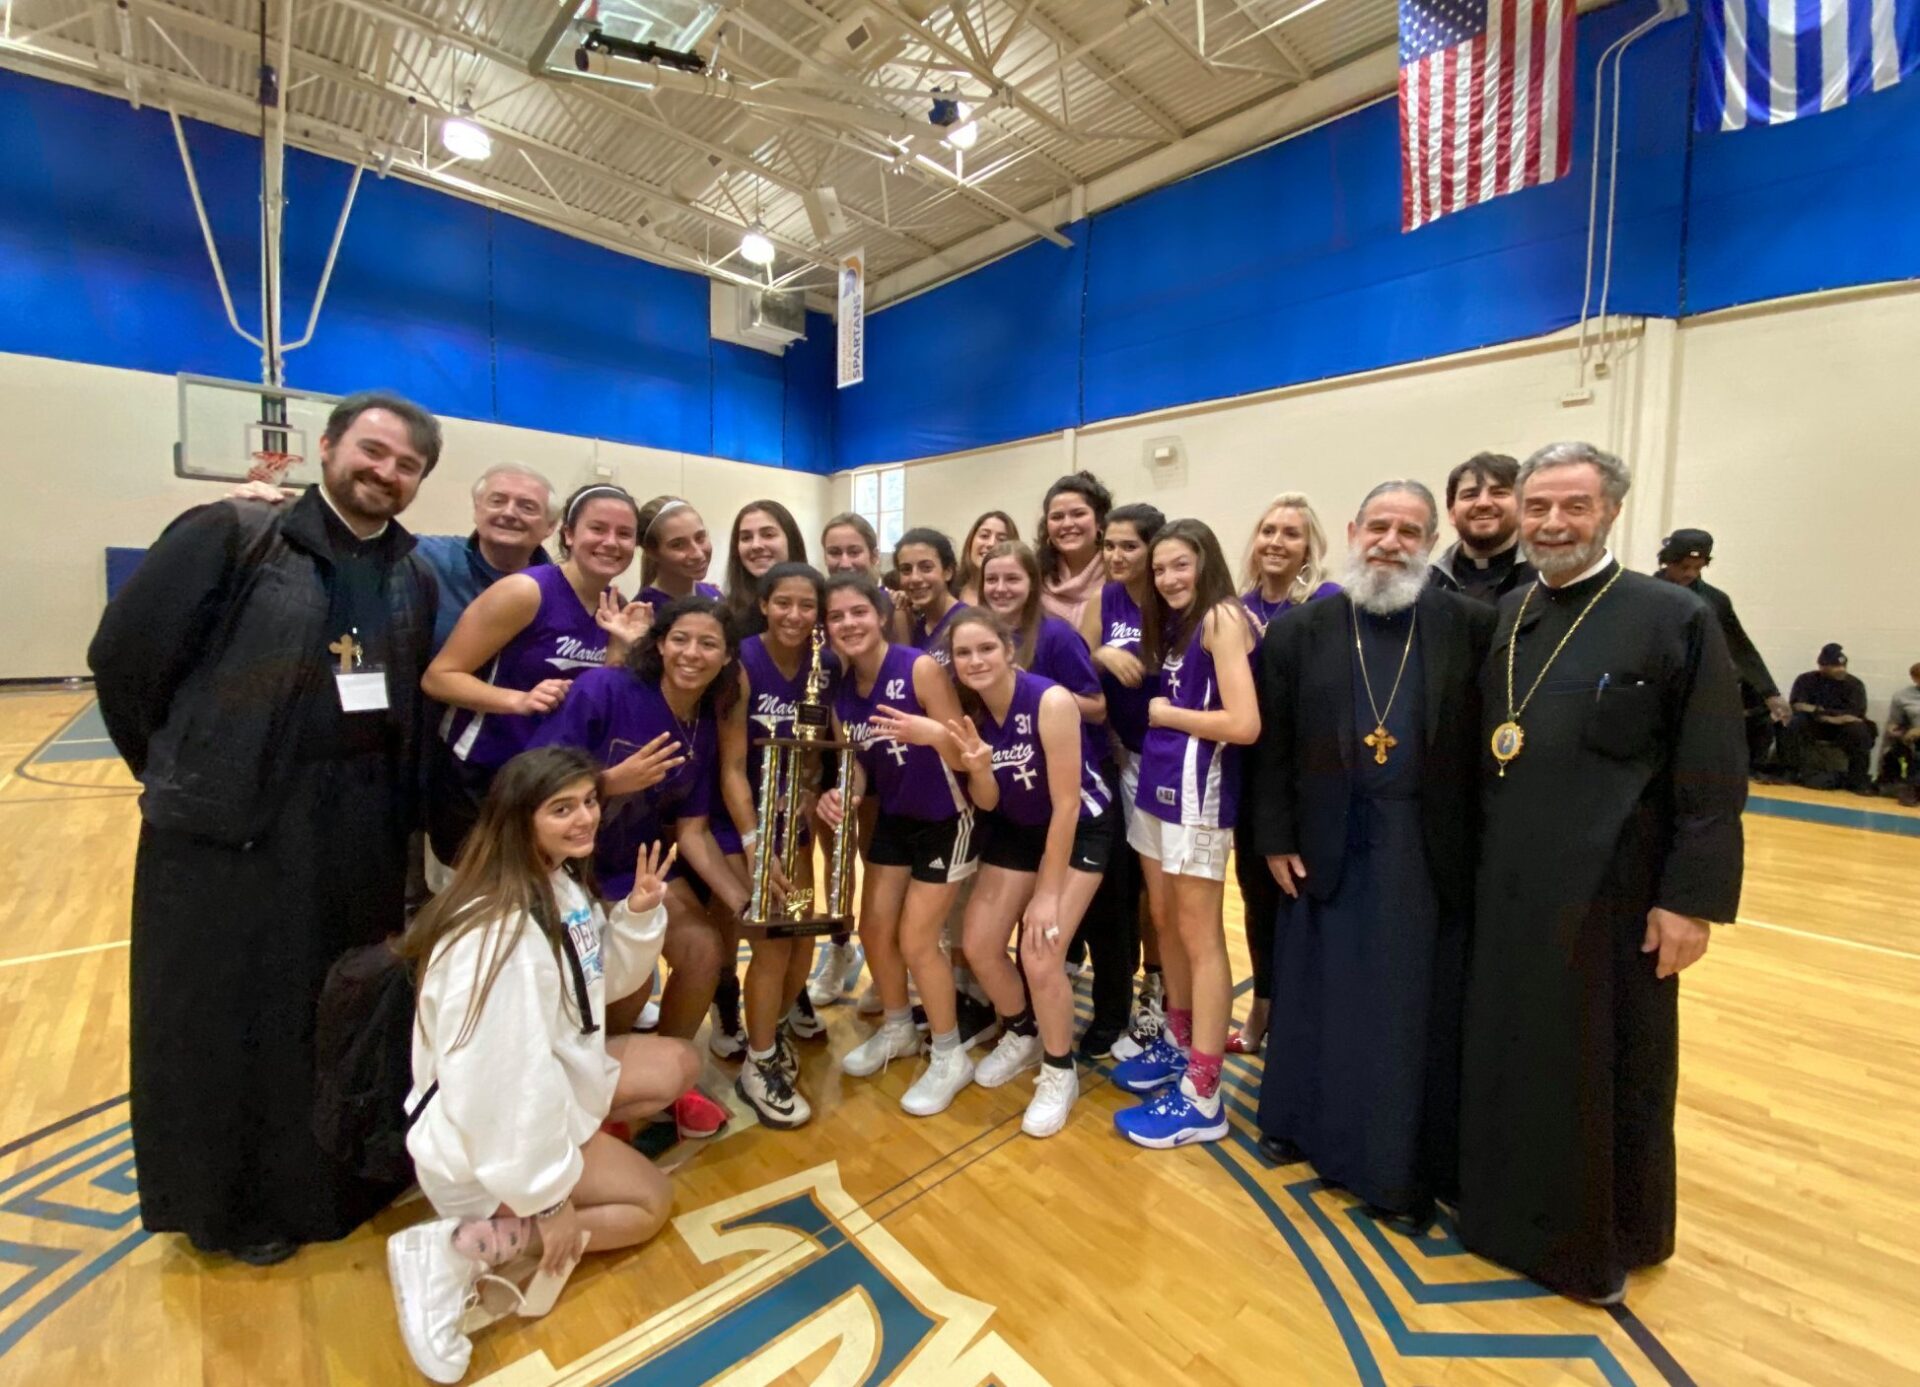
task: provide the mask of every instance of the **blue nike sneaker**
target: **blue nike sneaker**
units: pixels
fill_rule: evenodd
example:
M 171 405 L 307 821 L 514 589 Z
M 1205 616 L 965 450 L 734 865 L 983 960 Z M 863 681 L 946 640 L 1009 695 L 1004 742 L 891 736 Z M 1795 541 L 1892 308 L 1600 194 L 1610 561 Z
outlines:
M 1114 1083 L 1134 1093 L 1148 1093 L 1183 1078 L 1187 1068 L 1187 1058 L 1184 1052 L 1162 1032 L 1141 1052 L 1115 1066 L 1111 1074 Z
M 1190 1080 L 1183 1076 L 1176 1086 L 1165 1089 L 1141 1105 L 1114 1113 L 1114 1124 L 1121 1135 L 1140 1146 L 1156 1149 L 1172 1148 L 1198 1142 L 1219 1141 L 1227 1135 L 1229 1124 L 1220 1092 L 1202 1100 L 1194 1091 Z

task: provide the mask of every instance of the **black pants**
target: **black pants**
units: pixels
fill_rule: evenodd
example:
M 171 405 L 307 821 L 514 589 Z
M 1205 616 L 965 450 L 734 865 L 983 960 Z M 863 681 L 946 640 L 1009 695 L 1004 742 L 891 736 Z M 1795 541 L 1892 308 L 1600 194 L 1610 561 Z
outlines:
M 1109 808 L 1114 839 L 1107 870 L 1087 912 L 1080 935 L 1086 940 L 1093 967 L 1092 993 L 1093 1013 L 1088 1029 L 1113 1034 L 1125 1031 L 1129 1023 L 1133 997 L 1132 982 L 1139 956 L 1138 915 L 1143 884 L 1137 857 L 1127 844 L 1124 822 L 1117 805 Z
M 1273 993 L 1273 962 L 1276 918 L 1281 902 L 1281 892 L 1263 857 L 1249 849 L 1242 831 L 1236 830 L 1235 855 L 1236 878 L 1242 897 L 1245 930 L 1252 964 L 1255 999 L 1270 1000 Z
M 1860 789 L 1869 786 L 1868 766 L 1877 735 L 1876 724 L 1866 721 L 1837 725 L 1820 722 L 1812 715 L 1797 712 L 1785 729 L 1783 739 L 1789 747 L 1788 759 L 1797 775 L 1805 776 L 1807 753 L 1814 744 L 1825 743 L 1840 747 L 1847 759 L 1846 781 L 1850 788 Z

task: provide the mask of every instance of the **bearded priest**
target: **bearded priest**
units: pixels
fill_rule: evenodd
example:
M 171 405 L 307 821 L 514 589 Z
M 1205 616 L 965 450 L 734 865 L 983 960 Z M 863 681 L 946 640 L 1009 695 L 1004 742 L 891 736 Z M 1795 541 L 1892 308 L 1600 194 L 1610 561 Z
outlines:
M 1481 676 L 1483 826 L 1464 1023 L 1458 1234 L 1466 1247 L 1578 1300 L 1611 1305 L 1625 1298 L 1627 1272 L 1664 1261 L 1674 1248 L 1676 1189 L 1674 1126 L 1678 1055 L 1678 974 L 1704 955 L 1711 923 L 1735 919 L 1742 880 L 1746 752 L 1733 664 L 1712 610 L 1685 590 L 1623 569 L 1606 545 L 1631 481 L 1624 463 L 1587 443 L 1553 443 L 1528 459 L 1518 474 L 1522 552 L 1539 576 L 1501 599 L 1492 650 Z
M 1374 487 L 1349 526 L 1345 591 L 1291 611 L 1270 623 L 1258 655 L 1263 730 L 1245 771 L 1251 840 L 1283 892 L 1274 937 L 1274 993 L 1259 1116 L 1265 1153 L 1282 1163 L 1309 1159 L 1321 1176 L 1353 1191 L 1381 1216 L 1424 1228 L 1436 1196 L 1451 1196 L 1456 1144 L 1458 1021 L 1475 852 L 1478 679 L 1495 620 L 1492 607 L 1428 584 L 1439 515 L 1432 494 L 1419 482 L 1395 480 Z

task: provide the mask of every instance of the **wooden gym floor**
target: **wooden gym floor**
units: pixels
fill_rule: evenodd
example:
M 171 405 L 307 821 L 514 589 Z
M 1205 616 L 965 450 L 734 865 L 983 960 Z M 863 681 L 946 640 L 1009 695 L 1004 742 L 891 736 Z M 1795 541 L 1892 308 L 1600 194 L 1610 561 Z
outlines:
M 1108 1123 L 1121 1098 L 1099 1074 L 1083 1071 L 1084 1098 L 1065 1134 L 1041 1144 L 1018 1133 L 1027 1086 L 968 1091 L 942 1117 L 915 1122 L 895 1106 L 917 1065 L 843 1084 L 832 1061 L 863 1032 L 847 1007 L 832 1008 L 830 1041 L 807 1048 L 804 1084 L 819 1113 L 811 1127 L 783 1135 L 739 1121 L 721 1138 L 676 1149 L 676 1222 L 648 1248 L 587 1262 L 547 1320 L 501 1324 L 479 1336 L 470 1381 L 517 1387 L 556 1383 L 917 1383 L 1920 1384 L 1920 1166 L 1914 1083 L 1920 1056 L 1920 815 L 1852 797 L 1765 791 L 1748 819 L 1749 869 L 1741 923 L 1723 930 L 1683 988 L 1680 1248 L 1669 1265 L 1633 1279 L 1625 1308 L 1581 1309 L 1458 1250 L 1440 1228 L 1418 1244 L 1378 1227 L 1303 1166 L 1268 1169 L 1252 1145 L 1259 1062 L 1230 1067 L 1234 1136 L 1218 1146 L 1146 1153 L 1123 1144 Z M 265 1272 L 208 1261 L 139 1229 L 126 1111 L 126 937 L 136 813 L 131 786 L 83 690 L 0 693 L 0 1167 L 0 1383 L 417 1383 L 394 1329 L 381 1240 L 424 1210 L 404 1203 L 352 1237 Z

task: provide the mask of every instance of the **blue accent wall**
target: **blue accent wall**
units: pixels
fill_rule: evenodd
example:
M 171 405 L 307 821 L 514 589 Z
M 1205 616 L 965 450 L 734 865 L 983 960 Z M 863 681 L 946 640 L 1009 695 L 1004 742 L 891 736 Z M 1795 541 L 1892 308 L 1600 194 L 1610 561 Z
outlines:
M 1066 227 L 1071 249 L 1039 242 L 869 318 L 866 383 L 836 391 L 832 320 L 809 314 L 809 336 L 779 359 L 709 339 L 706 283 L 402 181 L 365 178 L 315 343 L 289 358 L 289 383 L 331 393 L 388 384 L 445 413 L 816 472 L 983 447 L 1103 419 L 1312 381 L 1535 336 L 1577 322 L 1583 297 L 1595 65 L 1602 50 L 1652 12 L 1651 0 L 1626 0 L 1580 19 L 1573 172 L 1560 182 L 1457 213 L 1411 235 L 1400 233 L 1397 109 L 1390 99 Z M 1627 54 L 1611 309 L 1672 318 L 1801 292 L 1920 277 L 1920 81 L 1868 96 L 1835 113 L 1728 134 L 1691 130 L 1698 17 L 1657 28 Z M 145 370 L 257 378 L 257 353 L 226 328 L 164 113 L 0 71 L 0 349 Z M 249 137 L 190 122 L 190 138 L 243 323 L 257 319 L 257 144 Z M 350 172 L 336 161 L 289 153 L 286 316 L 298 334 Z
M 838 458 L 845 467 L 980 447 L 1114 417 L 1318 380 L 1541 335 L 1577 323 L 1582 307 L 1597 63 L 1604 49 L 1654 12 L 1650 0 L 1628 0 L 1579 19 L 1573 169 L 1559 182 L 1468 209 L 1408 235 L 1400 232 L 1397 103 L 1388 99 L 1268 148 L 1109 208 L 1071 230 L 1074 252 L 1038 244 L 870 318 L 867 383 L 839 393 Z M 1920 276 L 1920 82 L 1864 98 L 1845 110 L 1763 130 L 1694 134 L 1691 119 L 1697 19 L 1655 28 L 1626 53 L 1610 310 L 1668 318 L 1810 290 Z M 1078 364 L 1079 392 L 1065 385 Z
M 333 394 L 378 385 L 397 389 L 444 414 L 821 473 L 832 468 L 831 321 L 810 317 L 814 341 L 788 350 L 799 363 L 710 340 L 707 279 L 616 253 L 454 197 L 370 173 L 364 176 L 314 342 L 286 358 L 289 385 Z M 149 371 L 259 379 L 259 354 L 228 328 L 165 112 L 0 71 L 0 123 L 9 157 L 0 161 L 0 350 Z M 246 135 L 187 121 L 188 140 L 242 326 L 258 328 L 258 141 Z M 286 338 L 301 335 L 351 170 L 340 162 L 290 150 L 285 164 L 289 206 L 284 243 Z
M 1920 80 L 1911 80 L 1855 100 L 1842 109 L 1791 122 L 1730 132 L 1708 131 L 1693 135 L 1693 160 L 1685 270 L 1685 312 L 1697 313 L 1794 294 L 1920 277 Z
M 1065 251 L 1043 240 L 983 267 L 938 290 L 903 302 L 869 319 L 864 383 L 838 393 L 837 425 L 840 467 L 960 450 L 1054 430 L 1076 422 L 1079 416 L 1082 322 L 1089 248 L 1089 224 L 1082 222 L 1064 229 L 1074 245 Z

